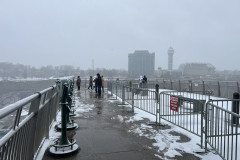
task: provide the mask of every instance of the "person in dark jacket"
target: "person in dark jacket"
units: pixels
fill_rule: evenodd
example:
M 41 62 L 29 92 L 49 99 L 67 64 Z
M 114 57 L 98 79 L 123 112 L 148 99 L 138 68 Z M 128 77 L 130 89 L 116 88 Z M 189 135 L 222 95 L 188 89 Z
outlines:
M 143 81 L 143 83 L 147 83 L 147 78 L 144 74 Z
M 143 84 L 143 88 L 147 88 L 147 77 L 144 75 L 142 82 Z
M 78 88 L 78 90 L 80 90 L 81 80 L 80 76 L 78 76 L 77 79 L 76 84 Z
M 92 91 L 93 87 L 92 89 L 93 85 L 93 80 L 92 76 L 90 76 L 89 81 L 89 85 L 88 90 L 90 87 Z
M 94 83 L 93 89 L 94 87 L 96 94 L 97 92 L 97 77 L 95 77 L 93 81 Z
M 97 82 L 96 80 L 97 87 L 98 95 L 101 95 L 102 81 L 102 79 L 99 73 L 97 75 Z

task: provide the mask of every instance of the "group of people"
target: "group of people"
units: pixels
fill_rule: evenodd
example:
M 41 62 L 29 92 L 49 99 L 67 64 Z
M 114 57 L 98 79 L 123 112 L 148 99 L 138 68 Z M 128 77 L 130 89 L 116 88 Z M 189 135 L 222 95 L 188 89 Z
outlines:
M 93 79 L 92 75 L 91 77 L 90 75 L 89 81 L 89 85 L 88 89 L 95 89 L 95 92 L 99 95 L 101 95 L 101 92 L 104 92 L 104 79 L 103 74 L 101 77 L 99 73 L 97 73 L 97 76 Z
M 139 82 L 140 88 L 146 88 L 147 82 L 147 78 L 144 74 L 144 76 L 140 76 Z
M 91 75 L 89 79 L 89 84 L 88 89 L 92 89 L 91 90 L 95 89 L 95 92 L 99 95 L 101 95 L 101 92 L 104 92 L 104 79 L 103 74 L 101 77 L 99 73 L 97 73 L 96 77 L 93 78 Z M 81 80 L 80 76 L 78 76 L 77 79 L 76 84 L 78 88 L 78 90 L 80 90 Z

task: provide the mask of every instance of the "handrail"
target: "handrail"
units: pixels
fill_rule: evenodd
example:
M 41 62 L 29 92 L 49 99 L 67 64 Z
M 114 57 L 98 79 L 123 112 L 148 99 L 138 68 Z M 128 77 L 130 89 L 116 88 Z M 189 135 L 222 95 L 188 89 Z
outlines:
M 4 118 L 5 117 L 18 109 L 23 106 L 29 103 L 40 96 L 40 95 L 45 93 L 55 88 L 57 86 L 55 85 L 53 86 L 48 88 L 41 91 L 30 96 L 18 101 L 14 103 L 4 107 L 5 108 L 0 109 L 0 119 Z
M 59 99 L 61 94 L 61 90 L 59 90 L 64 80 L 71 81 L 70 78 L 75 78 L 71 76 L 72 77 L 60 78 L 56 85 L 54 85 L 34 94 L 16 102 L 13 104 L 8 105 L 1 109 L 0 110 L 0 119 L 7 118 L 14 112 L 14 118 L 10 121 L 8 125 L 10 126 L 9 130 L 0 140 L 0 160 L 10 159 L 18 159 L 31 160 L 35 157 L 33 156 L 38 152 L 38 148 L 42 145 L 42 141 L 49 135 L 49 128 L 54 120 L 56 120 L 56 115 L 59 110 Z M 28 115 L 23 117 L 21 114 L 24 106 L 29 106 L 28 111 Z

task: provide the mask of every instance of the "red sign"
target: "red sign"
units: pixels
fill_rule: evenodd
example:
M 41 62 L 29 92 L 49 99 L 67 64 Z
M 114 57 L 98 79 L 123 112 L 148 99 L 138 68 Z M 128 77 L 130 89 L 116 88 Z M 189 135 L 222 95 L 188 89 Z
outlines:
M 174 96 L 170 96 L 170 110 L 172 110 L 178 112 L 178 97 Z

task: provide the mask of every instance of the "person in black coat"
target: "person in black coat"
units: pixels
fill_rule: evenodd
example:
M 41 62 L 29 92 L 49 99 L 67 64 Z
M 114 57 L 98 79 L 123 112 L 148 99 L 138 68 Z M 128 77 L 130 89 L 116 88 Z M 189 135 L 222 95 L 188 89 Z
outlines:
M 102 81 L 102 79 L 99 73 L 97 75 L 97 80 L 96 81 L 97 87 L 98 95 L 101 95 Z

